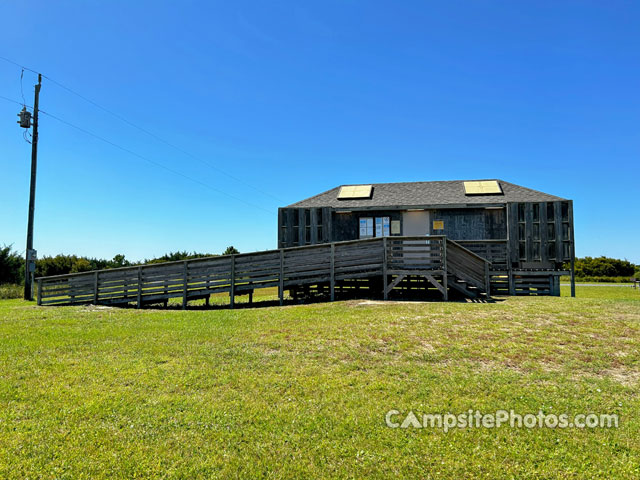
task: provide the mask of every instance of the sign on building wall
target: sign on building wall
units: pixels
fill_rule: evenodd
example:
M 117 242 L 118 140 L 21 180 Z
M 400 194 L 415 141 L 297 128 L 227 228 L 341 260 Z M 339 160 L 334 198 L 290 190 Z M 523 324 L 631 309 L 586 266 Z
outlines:
M 390 236 L 390 217 L 382 217 L 382 228 L 383 230 L 382 235 L 385 236 Z
M 390 217 L 362 217 L 359 221 L 359 238 L 366 238 L 388 236 L 390 235 L 391 226 Z
M 441 220 L 434 220 L 433 223 L 433 230 L 443 230 L 444 228 L 444 222 Z
M 375 224 L 376 230 L 375 235 L 376 237 L 380 237 L 383 236 L 383 232 L 382 217 L 376 217 L 375 220 Z
M 360 219 L 360 238 L 369 238 L 374 236 L 374 225 L 372 217 L 364 217 Z
M 394 220 L 392 221 L 391 222 L 391 234 L 395 235 L 399 235 L 401 232 L 401 228 L 400 221 L 398 220 Z

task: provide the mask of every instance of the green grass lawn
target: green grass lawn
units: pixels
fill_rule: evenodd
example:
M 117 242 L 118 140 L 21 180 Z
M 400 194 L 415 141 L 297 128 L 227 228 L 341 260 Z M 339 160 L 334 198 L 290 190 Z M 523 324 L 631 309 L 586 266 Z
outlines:
M 627 287 L 577 287 L 578 298 L 522 297 L 491 303 L 416 303 L 351 301 L 324 304 L 228 310 L 145 310 L 83 307 L 38 307 L 20 300 L 0 300 L 0 478 L 369 478 L 640 478 L 640 292 Z M 512 410 L 522 413 L 619 413 L 619 429 L 456 429 L 447 433 L 437 429 L 395 429 L 385 426 L 385 413 L 391 409 L 421 413 Z

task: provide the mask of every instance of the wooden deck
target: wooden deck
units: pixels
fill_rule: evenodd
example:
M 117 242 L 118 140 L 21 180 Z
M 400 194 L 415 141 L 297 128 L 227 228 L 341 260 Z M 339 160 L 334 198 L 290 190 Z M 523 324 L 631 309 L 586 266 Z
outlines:
M 322 244 L 243 254 L 221 256 L 38 278 L 38 305 L 75 305 L 79 304 L 122 305 L 134 304 L 139 308 L 146 304 L 160 304 L 174 298 L 180 298 L 184 309 L 190 300 L 207 299 L 212 294 L 224 292 L 230 295 L 230 307 L 234 307 L 236 295 L 251 293 L 258 288 L 277 287 L 281 305 L 287 290 L 296 294 L 311 287 L 327 292 L 330 299 L 334 301 L 336 289 L 350 282 L 371 279 L 373 285 L 380 285 L 378 294 L 385 298 L 409 279 L 420 278 L 430 287 L 438 290 L 445 301 L 449 298 L 449 292 L 454 290 L 470 298 L 487 298 L 490 293 L 490 261 L 444 236 L 388 237 Z

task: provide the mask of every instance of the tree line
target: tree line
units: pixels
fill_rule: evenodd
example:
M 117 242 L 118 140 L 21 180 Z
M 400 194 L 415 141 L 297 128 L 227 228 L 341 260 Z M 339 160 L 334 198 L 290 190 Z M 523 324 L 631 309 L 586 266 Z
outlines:
M 596 257 L 587 257 L 575 259 L 575 277 L 633 277 L 640 278 L 640 265 L 635 265 L 629 261 L 605 257 L 606 256 Z M 569 264 L 565 264 L 565 268 L 569 270 Z
M 36 261 L 36 277 L 66 274 L 95 270 L 117 268 L 143 264 L 176 261 L 217 255 L 216 254 L 181 251 L 167 253 L 159 257 L 136 262 L 128 261 L 123 254 L 116 255 L 110 260 L 69 255 L 46 256 Z M 577 278 L 596 277 L 633 277 L 640 278 L 640 265 L 635 265 L 629 261 L 600 256 L 602 257 L 591 257 L 577 258 L 575 262 L 575 273 Z M 0 284 L 22 284 L 24 280 L 24 258 L 10 246 L 0 247 Z M 223 255 L 240 253 L 234 246 L 230 246 L 222 253 Z M 569 263 L 563 267 L 569 270 Z
M 55 256 L 46 256 L 36 261 L 35 277 L 58 275 L 96 270 L 117 268 L 144 264 L 183 260 L 217 255 L 218 254 L 179 251 L 168 253 L 159 257 L 136 262 L 129 261 L 123 254 L 116 255 L 110 260 L 70 255 L 59 254 Z M 11 245 L 0 247 L 0 284 L 24 284 L 25 262 L 23 256 L 13 249 Z M 240 253 L 235 247 L 229 245 L 222 255 Z

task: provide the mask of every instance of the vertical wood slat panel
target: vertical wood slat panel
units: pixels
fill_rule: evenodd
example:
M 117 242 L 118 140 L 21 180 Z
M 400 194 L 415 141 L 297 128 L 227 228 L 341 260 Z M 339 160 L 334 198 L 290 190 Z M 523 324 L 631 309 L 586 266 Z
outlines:
M 334 242 L 333 231 L 333 214 L 332 209 L 327 207 L 323 212 L 323 234 L 326 242 Z
M 563 262 L 562 227 L 562 206 L 560 201 L 554 202 L 555 227 L 556 241 L 556 262 Z
M 286 243 L 285 247 L 292 247 L 295 242 L 295 234 L 293 224 L 294 226 L 294 215 L 298 213 L 292 208 L 288 208 L 286 211 L 287 236 Z
M 318 217 L 316 208 L 310 208 L 310 242 L 312 245 L 318 243 L 317 233 L 318 229 Z
M 568 201 L 568 212 L 569 230 L 570 252 L 570 258 L 571 280 L 571 297 L 575 297 L 575 252 L 574 229 L 573 206 L 573 201 Z
M 305 245 L 305 239 L 306 227 L 305 220 L 306 222 L 305 208 L 299 208 L 297 214 L 298 212 L 298 226 L 299 224 L 298 233 L 298 245 L 302 246 Z
M 284 213 L 283 208 L 278 208 L 278 248 L 283 248 L 284 246 L 285 240 L 284 235 L 285 237 L 284 220 Z
M 509 246 L 511 257 L 511 262 L 519 262 L 519 243 L 518 224 L 519 220 L 518 215 L 518 203 L 511 203 L 508 205 L 509 225 Z
M 525 221 L 526 243 L 526 261 L 530 262 L 534 261 L 533 256 L 533 207 L 532 203 L 528 202 L 525 205 Z
M 541 258 L 540 256 L 542 262 L 549 262 L 548 251 L 548 235 L 547 206 L 547 202 L 541 202 L 540 205 L 540 215 L 539 219 L 540 223 L 540 232 Z

